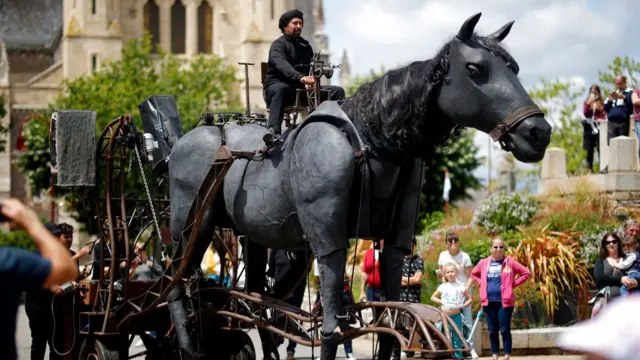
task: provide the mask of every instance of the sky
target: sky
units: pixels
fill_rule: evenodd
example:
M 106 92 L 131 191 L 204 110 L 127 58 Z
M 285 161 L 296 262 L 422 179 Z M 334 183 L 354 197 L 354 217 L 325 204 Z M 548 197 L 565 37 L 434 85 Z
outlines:
M 513 19 L 515 23 L 503 44 L 520 65 L 520 78 L 524 86 L 528 89 L 539 84 L 542 77 L 549 79 L 570 79 L 579 84 L 586 85 L 597 82 L 598 70 L 606 70 L 607 66 L 615 56 L 628 56 L 640 59 L 640 48 L 637 44 L 640 27 L 640 1 L 635 0 L 390 0 L 324 0 L 325 22 L 325 31 L 328 35 L 333 63 L 340 63 L 343 52 L 346 48 L 350 63 L 352 75 L 368 73 L 370 69 L 389 69 L 432 57 L 443 44 L 456 34 L 461 24 L 471 15 L 482 11 L 482 16 L 475 30 L 480 34 L 487 34 L 496 30 Z M 475 139 L 480 148 L 479 156 L 486 156 L 490 137 L 480 132 Z M 496 146 L 492 151 L 493 169 L 504 152 Z M 487 176 L 487 169 L 484 164 L 475 174 L 485 182 Z

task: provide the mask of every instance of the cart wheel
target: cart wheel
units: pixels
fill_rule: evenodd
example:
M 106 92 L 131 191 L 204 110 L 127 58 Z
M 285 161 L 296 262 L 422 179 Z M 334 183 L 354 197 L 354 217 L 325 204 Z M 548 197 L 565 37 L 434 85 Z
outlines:
M 122 356 L 123 349 L 117 346 L 120 342 L 115 341 L 101 340 L 88 338 L 83 343 L 79 352 L 79 360 L 119 360 L 128 358 L 128 349 L 126 349 L 126 343 L 122 343 L 126 357 Z
M 226 358 L 230 360 L 255 360 L 256 358 L 255 349 L 252 341 L 248 334 L 242 331 L 234 330 L 224 332 L 225 345 L 228 349 Z

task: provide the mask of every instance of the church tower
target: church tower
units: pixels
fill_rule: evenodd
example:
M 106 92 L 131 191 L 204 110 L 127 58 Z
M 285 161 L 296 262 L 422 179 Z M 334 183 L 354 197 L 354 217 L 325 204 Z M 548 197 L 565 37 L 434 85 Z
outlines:
M 63 77 L 70 79 L 92 72 L 99 71 L 102 64 L 120 56 L 123 41 L 120 26 L 120 16 L 121 0 L 63 0 L 63 35 L 61 44 L 63 64 Z
M 341 60 L 340 79 L 340 85 L 343 89 L 347 89 L 350 83 L 351 73 L 351 69 L 346 49 L 343 49 L 343 52 Z

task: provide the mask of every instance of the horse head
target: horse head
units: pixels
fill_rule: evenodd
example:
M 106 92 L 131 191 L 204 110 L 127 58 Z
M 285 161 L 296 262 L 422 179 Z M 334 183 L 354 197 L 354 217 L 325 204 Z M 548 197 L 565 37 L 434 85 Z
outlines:
M 467 19 L 462 25 L 457 35 L 445 47 L 445 54 L 448 65 L 446 79 L 441 83 L 436 102 L 441 112 L 459 126 L 472 127 L 489 134 L 494 141 L 498 141 L 505 150 L 512 152 L 517 159 L 523 162 L 536 162 L 541 160 L 550 141 L 551 127 L 540 110 L 531 99 L 517 77 L 519 69 L 518 64 L 500 44 L 508 34 L 513 24 L 513 20 L 490 35 L 483 37 L 475 34 L 474 29 L 482 13 L 478 13 Z

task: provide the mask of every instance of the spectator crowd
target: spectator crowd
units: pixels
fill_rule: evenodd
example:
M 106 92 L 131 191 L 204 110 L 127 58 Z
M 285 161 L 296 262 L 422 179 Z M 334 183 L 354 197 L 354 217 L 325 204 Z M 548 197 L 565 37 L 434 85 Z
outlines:
M 602 95 L 599 85 L 592 85 L 583 104 L 583 114 L 585 118 L 582 122 L 583 128 L 583 148 L 586 152 L 586 167 L 589 171 L 594 172 L 594 157 L 596 149 L 600 155 L 600 125 L 602 121 L 607 120 L 607 145 L 613 137 L 630 136 L 630 123 L 633 122 L 633 129 L 640 140 L 640 88 L 629 88 L 627 82 L 627 78 L 621 74 L 615 78 L 615 89 L 608 94 L 606 98 Z M 606 165 L 600 172 L 608 173 Z

